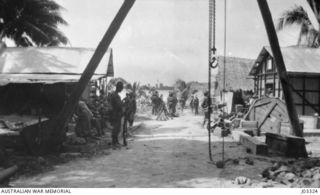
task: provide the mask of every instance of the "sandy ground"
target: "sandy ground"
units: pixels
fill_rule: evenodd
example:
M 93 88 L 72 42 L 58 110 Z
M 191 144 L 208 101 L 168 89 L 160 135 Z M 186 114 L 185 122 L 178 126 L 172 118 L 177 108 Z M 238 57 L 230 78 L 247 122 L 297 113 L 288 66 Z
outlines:
M 225 159 L 240 159 L 238 166 L 230 161 L 226 164 L 225 169 L 219 169 L 208 161 L 208 154 L 207 131 L 201 126 L 202 116 L 194 116 L 188 110 L 179 117 L 168 121 L 157 121 L 146 118 L 140 128 L 136 130 L 134 140 L 129 142 L 129 147 L 118 150 L 111 150 L 111 155 L 97 156 L 90 158 L 80 158 L 62 165 L 56 166 L 53 171 L 47 172 L 34 176 L 22 176 L 10 183 L 14 187 L 98 187 L 102 188 L 119 187 L 202 187 L 218 188 L 219 187 L 261 187 L 264 185 L 260 173 L 267 167 L 272 165 L 271 159 L 247 154 L 244 148 L 229 137 L 225 138 Z M 213 161 L 219 161 L 222 157 L 222 139 L 217 135 L 213 135 Z M 253 185 L 247 186 L 242 186 L 231 183 L 238 176 L 243 176 L 251 179 Z M 249 157 L 254 161 L 254 165 L 249 165 L 245 163 L 244 157 Z

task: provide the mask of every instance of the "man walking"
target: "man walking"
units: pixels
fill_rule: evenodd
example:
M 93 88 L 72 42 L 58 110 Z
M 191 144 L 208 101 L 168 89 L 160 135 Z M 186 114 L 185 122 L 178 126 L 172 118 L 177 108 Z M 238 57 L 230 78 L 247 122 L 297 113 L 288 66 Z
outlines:
M 211 108 L 209 107 L 211 107 L 210 102 L 209 92 L 205 92 L 204 95 L 205 96 L 203 101 L 201 105 L 201 107 L 202 107 L 204 111 L 204 116 L 203 125 L 204 127 L 206 123 L 209 119 L 209 112 L 211 112 Z M 208 126 L 210 125 L 209 123 Z
M 191 96 L 190 105 L 189 103 L 192 113 L 194 112 L 194 96 Z
M 119 94 L 123 89 L 123 84 L 122 82 L 118 82 L 116 85 L 116 89 L 112 94 L 111 92 L 110 101 L 112 107 L 111 116 L 111 123 L 113 127 L 112 132 L 112 145 L 115 149 L 115 147 L 119 147 L 121 146 L 118 140 L 118 138 L 121 128 L 121 121 L 123 113 L 123 107 L 121 99 L 119 95 Z
M 197 96 L 196 95 L 193 101 L 193 106 L 195 110 L 195 115 L 198 115 L 200 113 L 198 112 L 199 106 L 199 100 Z

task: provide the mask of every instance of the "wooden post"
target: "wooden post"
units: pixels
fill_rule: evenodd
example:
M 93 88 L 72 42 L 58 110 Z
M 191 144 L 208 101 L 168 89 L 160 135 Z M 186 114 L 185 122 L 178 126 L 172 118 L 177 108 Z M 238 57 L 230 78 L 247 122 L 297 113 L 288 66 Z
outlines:
M 289 82 L 286 69 L 280 48 L 277 35 L 275 29 L 274 25 L 268 4 L 266 0 L 257 0 L 264 21 L 270 44 L 275 61 L 276 66 L 279 78 L 282 86 L 284 98 L 285 100 L 288 113 L 290 122 L 294 133 L 297 137 L 298 136 L 302 137 L 303 135 L 302 129 L 300 128 L 299 121 L 295 106 L 293 100 L 292 96 L 292 92 L 289 86 Z
M 85 88 L 91 79 L 96 69 L 108 48 L 110 44 L 120 27 L 127 15 L 136 0 L 125 0 L 118 12 L 98 46 L 89 62 L 80 79 L 72 93 L 66 104 L 63 108 L 56 120 L 53 135 L 53 139 L 55 140 L 55 144 L 60 144 L 63 140 L 65 132 L 65 128 L 67 124 L 72 116 L 80 98 Z

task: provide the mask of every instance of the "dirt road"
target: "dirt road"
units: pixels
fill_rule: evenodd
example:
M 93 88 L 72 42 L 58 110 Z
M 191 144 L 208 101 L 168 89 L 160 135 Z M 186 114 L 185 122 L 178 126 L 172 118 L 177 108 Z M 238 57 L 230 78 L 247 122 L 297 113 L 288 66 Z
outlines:
M 248 156 L 244 148 L 232 140 L 231 137 L 226 138 L 225 150 L 226 152 L 225 159 L 234 158 L 241 158 L 238 165 L 227 163 L 225 169 L 218 169 L 215 165 L 208 163 L 207 144 L 207 132 L 201 125 L 202 117 L 193 115 L 187 111 L 179 117 L 172 120 L 166 121 L 145 120 L 142 126 L 135 133 L 135 137 L 133 141 L 129 142 L 129 147 L 118 150 L 112 150 L 110 155 L 95 157 L 89 159 L 85 158 L 81 158 L 62 165 L 56 166 L 55 170 L 31 177 L 21 177 L 11 182 L 12 187 L 99 187 L 103 188 L 116 187 L 241 187 L 231 183 L 238 176 L 244 176 L 250 178 L 253 184 L 251 186 L 258 186 L 261 181 L 260 174 L 264 168 L 270 166 L 271 162 L 251 156 L 255 165 L 250 165 L 246 164 L 244 158 Z M 213 136 L 213 155 L 214 161 L 221 160 L 221 137 Z

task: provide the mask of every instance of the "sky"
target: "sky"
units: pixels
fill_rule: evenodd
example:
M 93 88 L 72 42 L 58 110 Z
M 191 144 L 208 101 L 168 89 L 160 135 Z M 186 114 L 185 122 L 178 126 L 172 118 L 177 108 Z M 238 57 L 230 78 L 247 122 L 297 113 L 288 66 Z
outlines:
M 137 0 L 111 44 L 114 54 L 115 77 L 122 77 L 130 82 L 139 81 L 143 84 L 161 82 L 168 85 L 172 85 L 176 79 L 182 79 L 188 81 L 198 81 L 203 82 L 207 81 L 208 51 L 208 0 Z M 61 14 L 70 25 L 60 27 L 70 41 L 69 47 L 86 47 L 95 48 L 98 44 L 121 5 L 122 0 L 56 0 L 64 9 Z M 226 35 L 227 40 L 226 49 L 229 56 L 255 59 L 264 45 L 268 45 L 267 37 L 262 18 L 256 0 L 227 0 L 227 28 Z M 216 29 L 217 51 L 219 55 L 223 54 L 224 46 L 223 42 L 224 36 L 224 0 L 217 0 Z M 304 0 L 268 0 L 274 21 L 278 18 L 284 10 L 290 9 L 295 5 L 307 5 Z M 298 34 L 298 27 L 294 26 L 278 33 L 281 46 L 293 45 L 297 42 Z

